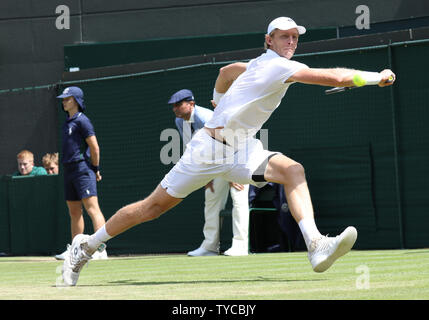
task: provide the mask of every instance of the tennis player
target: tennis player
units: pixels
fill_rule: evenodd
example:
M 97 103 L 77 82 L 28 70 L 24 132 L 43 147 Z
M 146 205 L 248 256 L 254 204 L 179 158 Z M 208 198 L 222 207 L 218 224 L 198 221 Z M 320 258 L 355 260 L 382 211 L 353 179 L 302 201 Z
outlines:
M 265 38 L 266 52 L 246 64 L 237 63 L 221 68 L 215 86 L 213 99 L 217 104 L 212 117 L 193 137 L 182 157 L 147 198 L 121 208 L 95 233 L 91 235 L 80 234 L 73 239 L 70 257 L 63 262 L 63 280 L 66 285 L 76 285 L 80 271 L 100 245 L 130 228 L 143 222 L 155 219 L 181 202 L 186 196 L 205 185 L 215 177 L 219 177 L 242 184 L 252 184 L 260 187 L 271 181 L 284 185 L 285 192 L 292 215 L 297 222 L 303 235 L 308 251 L 308 257 L 314 272 L 322 272 L 328 269 L 337 259 L 351 250 L 357 238 L 357 230 L 353 227 L 348 227 L 340 235 L 333 237 L 322 236 L 315 223 L 312 204 L 306 180 L 303 166 L 299 163 L 279 152 L 264 150 L 261 142 L 253 137 L 278 106 L 291 84 L 297 82 L 327 86 L 355 86 L 354 77 L 359 74 L 359 84 L 377 84 L 382 87 L 393 84 L 396 76 L 389 69 L 378 72 L 366 72 L 349 69 L 313 69 L 291 59 L 296 49 L 299 36 L 307 31 L 287 17 L 280 17 L 270 22 Z

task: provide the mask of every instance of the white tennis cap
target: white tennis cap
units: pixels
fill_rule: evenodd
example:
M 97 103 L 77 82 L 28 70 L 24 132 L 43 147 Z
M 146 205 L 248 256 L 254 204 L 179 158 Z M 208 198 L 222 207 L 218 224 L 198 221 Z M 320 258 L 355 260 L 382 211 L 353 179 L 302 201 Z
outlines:
M 271 21 L 271 22 L 268 26 L 267 34 L 270 34 L 273 30 L 277 29 L 282 30 L 287 30 L 295 28 L 297 29 L 299 34 L 303 34 L 306 32 L 306 28 L 302 26 L 298 26 L 295 22 L 295 21 L 288 17 L 279 17 Z

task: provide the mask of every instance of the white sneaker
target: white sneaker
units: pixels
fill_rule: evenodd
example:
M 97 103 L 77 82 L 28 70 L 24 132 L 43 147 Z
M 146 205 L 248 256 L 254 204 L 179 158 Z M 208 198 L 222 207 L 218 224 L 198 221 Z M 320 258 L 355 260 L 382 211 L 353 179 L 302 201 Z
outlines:
M 191 251 L 186 254 L 189 256 L 214 256 L 218 255 L 218 253 L 211 251 L 205 249 L 201 247 L 198 248 L 198 249 Z
M 338 236 L 332 237 L 323 236 L 319 238 L 312 240 L 308 254 L 309 259 L 314 271 L 317 272 L 323 272 L 327 270 L 336 260 L 350 251 L 354 244 L 357 238 L 357 230 L 353 227 L 348 227 Z
M 71 244 L 67 244 L 66 251 L 63 252 L 63 253 L 56 255 L 55 254 L 55 259 L 58 260 L 65 260 L 69 253 L 70 245 Z
M 91 257 L 95 250 L 90 250 L 88 246 L 87 242 L 89 235 L 80 234 L 76 235 L 72 242 L 69 252 L 69 254 L 64 261 L 62 269 L 62 277 L 65 285 L 71 286 L 75 286 L 78 280 L 80 272 L 83 267 L 92 257 Z
M 224 255 L 229 256 L 247 256 L 248 254 L 248 250 L 236 248 L 237 247 L 231 247 L 223 253 Z
M 92 256 L 92 259 L 95 260 L 104 260 L 108 259 L 108 257 L 106 249 L 104 249 L 101 251 L 97 250 Z

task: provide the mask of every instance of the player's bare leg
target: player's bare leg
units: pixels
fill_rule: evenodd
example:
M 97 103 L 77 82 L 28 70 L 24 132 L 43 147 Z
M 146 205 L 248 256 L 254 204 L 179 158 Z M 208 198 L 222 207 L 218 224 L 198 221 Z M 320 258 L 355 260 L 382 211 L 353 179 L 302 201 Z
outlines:
M 112 237 L 116 236 L 130 228 L 141 223 L 155 219 L 181 202 L 181 199 L 170 196 L 159 184 L 152 194 L 143 200 L 134 203 L 126 206 L 117 211 L 107 222 L 105 226 L 107 233 Z
M 291 212 L 298 224 L 303 218 L 314 218 L 313 208 L 309 191 L 305 176 L 305 172 L 303 166 L 297 162 L 283 155 L 279 154 L 270 158 L 269 162 L 265 171 L 264 176 L 267 181 L 278 183 L 284 185 L 285 192 Z
M 348 227 L 338 237 L 326 237 L 321 235 L 315 224 L 313 208 L 303 166 L 295 161 L 283 155 L 279 154 L 270 158 L 264 176 L 267 181 L 278 183 L 284 185 L 285 193 L 291 213 L 298 224 L 304 237 L 308 251 L 308 256 L 314 271 L 318 272 L 322 272 L 328 269 L 334 262 L 337 259 L 350 251 L 356 240 L 357 236 L 357 230 L 353 227 Z
M 183 200 L 170 196 L 159 184 L 155 191 L 145 199 L 126 206 L 117 211 L 107 222 L 107 223 L 91 236 L 87 235 L 79 234 L 74 238 L 70 250 L 70 254 L 64 261 L 62 272 L 63 280 L 66 285 L 73 286 L 77 283 L 81 269 L 91 258 L 93 254 L 99 247 L 104 245 L 103 242 L 141 223 L 155 219 L 182 201 Z

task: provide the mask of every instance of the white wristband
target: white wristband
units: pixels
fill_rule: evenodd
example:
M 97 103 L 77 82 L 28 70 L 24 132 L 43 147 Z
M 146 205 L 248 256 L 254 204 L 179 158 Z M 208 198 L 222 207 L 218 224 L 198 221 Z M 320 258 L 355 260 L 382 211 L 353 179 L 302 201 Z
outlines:
M 373 85 L 378 85 L 380 82 L 382 78 L 381 74 L 377 72 L 364 72 L 364 71 L 356 74 L 353 78 L 353 82 L 356 86 Z
M 213 99 L 216 105 L 218 105 L 220 100 L 224 95 L 224 93 L 218 93 L 215 88 L 213 91 Z

